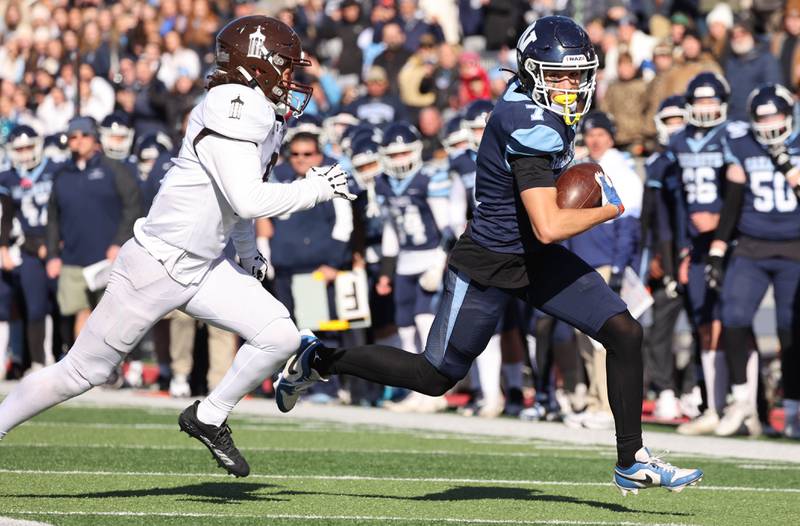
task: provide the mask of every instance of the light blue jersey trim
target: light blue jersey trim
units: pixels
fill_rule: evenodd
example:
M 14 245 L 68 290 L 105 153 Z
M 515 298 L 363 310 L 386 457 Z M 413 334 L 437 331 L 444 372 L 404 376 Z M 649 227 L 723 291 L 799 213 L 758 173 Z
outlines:
M 469 281 L 464 281 L 459 272 L 456 275 L 456 281 L 453 294 L 453 298 L 448 316 L 446 336 L 443 350 L 446 350 L 452 332 L 459 312 L 464 300 L 469 287 Z

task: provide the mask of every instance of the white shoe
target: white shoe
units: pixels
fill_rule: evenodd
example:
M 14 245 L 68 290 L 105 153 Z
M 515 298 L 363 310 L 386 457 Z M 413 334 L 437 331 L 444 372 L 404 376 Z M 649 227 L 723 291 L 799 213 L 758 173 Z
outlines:
M 679 401 L 679 406 L 681 414 L 691 419 L 695 419 L 701 415 L 699 407 L 702 403 L 702 396 L 699 387 L 695 386 L 691 392 L 682 394 Z
M 723 416 L 715 430 L 714 434 L 718 436 L 730 436 L 740 434 L 744 430 L 748 434 L 752 436 L 761 435 L 761 427 L 755 410 L 747 402 L 734 402 L 727 406 Z
M 441 412 L 446 410 L 448 406 L 447 402 L 444 396 L 429 396 L 420 394 L 421 399 L 416 406 L 416 413 L 427 413 L 429 414 Z
M 127 385 L 133 388 L 141 388 L 143 385 L 143 365 L 141 361 L 137 360 L 131 360 L 128 365 L 128 369 L 124 376 L 125 381 Z
M 484 403 L 480 405 L 478 410 L 477 415 L 484 418 L 496 418 L 503 414 L 505 407 L 502 398 L 492 401 L 488 401 L 484 400 Z
M 32 362 L 29 368 L 24 372 L 23 377 L 26 377 L 44 368 L 44 365 L 40 363 L 36 362 Z
M 653 415 L 656 419 L 669 421 L 674 420 L 680 416 L 680 412 L 678 407 L 678 403 L 673 390 L 668 389 L 661 391 L 658 397 Z
M 711 409 L 707 409 L 702 415 L 692 421 L 681 424 L 677 429 L 677 433 L 685 435 L 696 435 L 713 434 L 719 424 L 719 418 L 716 412 Z
M 174 398 L 187 398 L 191 396 L 191 388 L 186 375 L 174 375 L 170 382 L 169 391 L 169 395 Z
M 422 402 L 422 397 L 425 395 L 412 391 L 403 399 L 397 402 L 386 402 L 383 407 L 384 407 L 390 411 L 398 413 L 410 413 L 417 412 L 417 408 Z
M 583 427 L 589 429 L 601 430 L 608 429 L 614 429 L 614 421 L 613 416 L 611 413 L 604 411 L 590 411 L 584 419 L 582 423 Z
M 800 424 L 796 421 L 794 422 L 787 422 L 784 427 L 783 434 L 786 438 L 794 439 L 796 440 L 800 440 Z
M 597 430 L 610 429 L 614 429 L 614 420 L 611 414 L 604 411 L 585 411 L 581 413 L 575 413 L 568 415 L 564 418 L 564 424 L 571 428 L 576 429 L 580 428 Z

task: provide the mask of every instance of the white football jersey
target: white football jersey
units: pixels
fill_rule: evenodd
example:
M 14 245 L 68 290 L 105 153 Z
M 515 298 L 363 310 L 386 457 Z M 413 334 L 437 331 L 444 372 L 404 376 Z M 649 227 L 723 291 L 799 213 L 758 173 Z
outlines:
M 177 158 L 173 158 L 174 166 L 167 172 L 147 217 L 139 219 L 134 228 L 134 236 L 154 257 L 163 263 L 172 277 L 183 284 L 199 282 L 214 260 L 220 256 L 231 237 L 241 257 L 256 253 L 252 219 L 312 208 L 317 202 L 320 194 L 317 184 L 304 180 L 288 185 L 263 183 L 263 175 L 272 167 L 284 135 L 284 121 L 276 117 L 273 104 L 260 91 L 236 83 L 213 87 L 190 114 L 187 131 Z

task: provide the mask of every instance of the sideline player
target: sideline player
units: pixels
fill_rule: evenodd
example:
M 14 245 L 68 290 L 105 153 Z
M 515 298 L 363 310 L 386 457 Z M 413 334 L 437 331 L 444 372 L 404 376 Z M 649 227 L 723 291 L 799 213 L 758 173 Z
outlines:
M 728 371 L 724 354 L 719 350 L 720 318 L 720 302 L 716 288 L 707 285 L 704 275 L 708 252 L 723 204 L 726 166 L 731 162 L 727 144 L 727 132 L 742 127 L 745 123 L 730 123 L 727 119 L 727 101 L 731 92 L 724 78 L 715 73 L 704 72 L 697 75 L 689 82 L 686 93 L 687 125 L 671 138 L 667 151 L 669 156 L 676 161 L 681 173 L 681 191 L 688 219 L 686 232 L 677 232 L 682 238 L 688 233 L 689 239 L 679 241 L 682 250 L 678 281 L 686 285 L 692 323 L 698 340 L 696 345 L 700 350 L 700 361 L 705 381 L 708 408 L 698 418 L 680 425 L 677 431 L 682 434 L 694 435 L 712 433 L 718 424 L 723 409 L 728 388 Z
M 570 18 L 548 15 L 528 27 L 517 42 L 517 76 L 511 80 L 491 116 L 479 149 L 476 194 L 478 206 L 467 230 L 452 250 L 441 303 L 423 354 L 411 354 L 395 348 L 373 345 L 333 350 L 310 338 L 304 338 L 299 352 L 282 373 L 276 394 L 281 409 L 290 411 L 301 391 L 328 374 L 344 373 L 437 396 L 443 394 L 467 373 L 473 360 L 484 349 L 509 301 L 521 297 L 544 312 L 565 320 L 599 341 L 607 348 L 608 392 L 615 420 L 618 457 L 613 481 L 623 494 L 660 486 L 676 492 L 701 480 L 701 470 L 677 468 L 652 455 L 642 444 L 641 427 L 642 381 L 642 330 L 622 301 L 589 265 L 556 243 L 618 216 L 625 210 L 607 176 L 596 175 L 604 197 L 601 207 L 586 209 L 558 209 L 554 179 L 573 158 L 574 125 L 588 111 L 595 85 L 597 57 L 586 32 Z
M 263 16 L 247 16 L 228 23 L 217 36 L 216 71 L 210 76 L 208 96 L 190 114 L 187 132 L 175 164 L 166 175 L 147 217 L 137 220 L 133 238 L 123 245 L 115 262 L 106 292 L 66 358 L 25 378 L 0 405 L 0 436 L 42 411 L 104 382 L 152 325 L 176 308 L 198 319 L 240 335 L 245 343 L 240 347 L 230 370 L 205 400 L 196 402 L 180 415 L 180 428 L 206 445 L 219 465 L 235 476 L 247 476 L 250 468 L 235 446 L 225 419 L 239 400 L 277 370 L 298 347 L 301 338 L 286 309 L 260 285 L 268 265 L 256 249 L 253 219 L 305 210 L 335 197 L 354 198 L 347 191 L 346 173 L 335 167 L 323 173 L 313 167 L 304 179 L 288 184 L 263 183 L 272 167 L 283 136 L 283 115 L 302 112 L 311 94 L 311 87 L 292 81 L 293 68 L 307 66 L 298 36 L 281 21 Z M 241 269 L 222 254 L 228 240 L 232 239 L 241 261 Z
M 12 168 L 0 174 L 0 210 L 3 221 L 0 230 L 0 264 L 10 280 L 13 296 L 21 296 L 25 308 L 26 336 L 31 362 L 31 370 L 35 371 L 43 367 L 46 362 L 47 327 L 46 319 L 51 310 L 54 288 L 45 271 L 47 207 L 58 163 L 43 157 L 43 139 L 31 126 L 19 125 L 12 130 L 8 137 L 7 146 Z M 8 327 L 0 321 L 0 348 L 5 349 L 8 345 Z M 10 303 L 3 305 L 4 318 L 8 319 Z M 18 224 L 20 232 L 13 232 L 17 228 L 3 228 Z M 5 360 L 0 358 L 0 367 L 5 367 Z
M 800 212 L 796 196 L 800 175 L 796 157 L 800 149 L 797 127 L 793 123 L 794 99 L 790 91 L 780 85 L 768 85 L 754 91 L 749 98 L 750 131 L 729 139 L 733 162 L 726 171 L 727 191 L 720 219 L 709 253 L 709 279 L 722 283 L 722 339 L 730 371 L 733 400 L 714 432 L 722 436 L 737 434 L 743 425 L 751 435 L 760 435 L 761 429 L 756 408 L 758 368 L 758 357 L 751 344 L 752 322 L 769 285 L 773 286 L 783 376 L 786 437 L 800 438 L 797 417 L 800 394 L 800 359 L 797 352 L 800 322 L 796 295 L 800 289 Z M 723 262 L 735 229 L 739 234 L 723 281 Z

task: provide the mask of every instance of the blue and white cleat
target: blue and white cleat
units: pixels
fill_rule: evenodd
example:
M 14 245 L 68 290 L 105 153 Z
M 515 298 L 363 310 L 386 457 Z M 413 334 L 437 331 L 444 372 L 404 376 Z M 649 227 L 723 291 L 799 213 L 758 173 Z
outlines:
M 646 489 L 658 487 L 662 487 L 672 492 L 680 492 L 687 486 L 694 486 L 702 480 L 703 472 L 698 469 L 684 469 L 676 467 L 651 454 L 647 448 L 643 447 L 635 454 L 636 462 L 628 468 L 615 467 L 613 481 L 624 497 L 629 492 L 637 494 L 640 489 Z
M 295 355 L 287 364 L 274 385 L 277 405 L 280 411 L 286 413 L 293 409 L 300 395 L 307 390 L 310 386 L 319 381 L 326 381 L 311 365 L 317 349 L 323 346 L 322 342 L 309 330 L 305 329 L 300 331 L 301 338 L 300 347 Z

